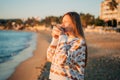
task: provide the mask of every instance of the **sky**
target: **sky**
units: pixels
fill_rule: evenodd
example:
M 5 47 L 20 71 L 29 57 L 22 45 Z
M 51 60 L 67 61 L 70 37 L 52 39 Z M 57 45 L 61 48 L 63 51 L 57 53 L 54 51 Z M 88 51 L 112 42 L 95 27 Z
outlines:
M 96 17 L 98 17 L 100 13 L 100 5 L 103 0 L 0 0 L 0 19 L 18 18 L 22 18 L 35 17 L 45 18 L 47 16 L 61 16 L 70 11 L 74 11 L 80 13 L 89 13 L 95 16 Z

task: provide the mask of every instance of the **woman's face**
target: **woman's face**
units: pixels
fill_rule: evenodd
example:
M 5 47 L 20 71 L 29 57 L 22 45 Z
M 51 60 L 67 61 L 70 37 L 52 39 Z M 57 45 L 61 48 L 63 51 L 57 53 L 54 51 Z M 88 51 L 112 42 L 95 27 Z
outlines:
M 65 27 L 65 31 L 68 32 L 73 32 L 73 24 L 71 19 L 69 15 L 65 15 L 62 20 L 62 24 L 64 29 Z

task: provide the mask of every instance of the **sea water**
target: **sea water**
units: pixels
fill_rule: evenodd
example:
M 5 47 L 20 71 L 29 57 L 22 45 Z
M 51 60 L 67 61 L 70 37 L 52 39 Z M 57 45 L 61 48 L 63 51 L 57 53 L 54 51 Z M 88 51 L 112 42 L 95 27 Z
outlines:
M 16 67 L 22 62 L 29 58 L 33 55 L 33 51 L 35 50 L 36 46 L 36 34 L 31 32 L 24 32 L 8 31 L 0 31 L 0 80 L 5 80 L 10 77 L 15 70 Z

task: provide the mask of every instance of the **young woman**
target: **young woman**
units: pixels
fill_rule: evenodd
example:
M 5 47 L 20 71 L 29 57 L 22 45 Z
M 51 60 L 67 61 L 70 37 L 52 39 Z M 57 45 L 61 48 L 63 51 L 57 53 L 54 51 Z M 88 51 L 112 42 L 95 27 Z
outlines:
M 87 47 L 83 31 L 81 24 L 80 17 L 78 13 L 74 12 L 69 12 L 65 14 L 62 19 L 62 24 L 57 27 L 54 27 L 52 31 L 52 41 L 49 47 L 48 46 L 47 55 L 47 59 L 52 63 L 51 66 L 50 73 L 50 77 L 49 75 L 50 80 L 84 80 L 84 70 L 86 65 L 87 57 Z M 65 30 L 62 29 L 64 28 Z

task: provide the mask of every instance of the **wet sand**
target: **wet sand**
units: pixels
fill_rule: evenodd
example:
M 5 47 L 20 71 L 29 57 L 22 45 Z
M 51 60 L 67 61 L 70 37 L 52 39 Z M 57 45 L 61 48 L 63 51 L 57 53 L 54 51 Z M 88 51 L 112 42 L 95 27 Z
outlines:
M 41 31 L 42 32 L 38 32 L 37 35 L 37 43 L 36 50 L 32 53 L 34 53 L 32 57 L 23 62 L 19 65 L 18 66 L 15 71 L 8 80 L 37 80 L 41 72 L 41 70 L 46 62 L 46 51 L 49 44 L 48 40 L 51 40 L 48 38 L 50 38 L 47 33 L 45 33 Z

